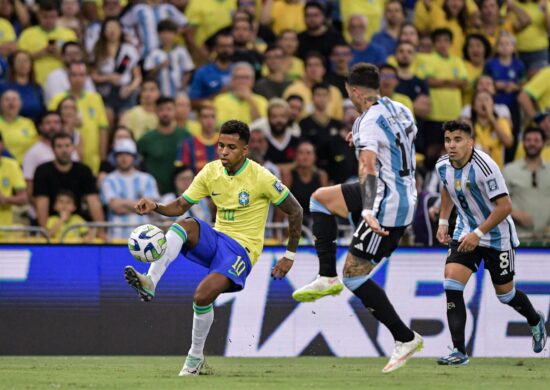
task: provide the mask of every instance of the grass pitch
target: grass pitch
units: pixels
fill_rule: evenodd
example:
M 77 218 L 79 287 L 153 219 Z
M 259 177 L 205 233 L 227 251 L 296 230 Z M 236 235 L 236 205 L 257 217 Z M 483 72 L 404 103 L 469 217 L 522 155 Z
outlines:
M 103 356 L 79 356 L 61 357 L 40 356 L 18 357 L 0 356 L 0 389 L 209 389 L 259 389 L 263 390 L 274 389 L 343 389 L 347 390 L 360 389 L 446 389 L 550 389 L 550 359 L 471 359 L 470 366 L 458 367 L 441 367 L 436 365 L 434 359 L 412 359 L 406 366 L 391 374 L 382 374 L 381 370 L 388 359 L 382 358 L 343 358 L 321 357 L 285 358 L 235 358 L 207 357 L 207 375 L 189 378 L 181 378 L 177 376 L 183 362 L 183 357 Z

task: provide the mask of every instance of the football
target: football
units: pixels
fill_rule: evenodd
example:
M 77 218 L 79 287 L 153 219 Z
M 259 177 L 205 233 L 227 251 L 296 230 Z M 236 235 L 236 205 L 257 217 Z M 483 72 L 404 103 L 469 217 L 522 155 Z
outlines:
M 132 231 L 128 240 L 128 248 L 133 257 L 139 261 L 145 263 L 151 263 L 161 258 L 165 253 L 167 245 L 165 234 L 162 230 L 155 226 L 150 224 L 146 224 L 138 227 Z

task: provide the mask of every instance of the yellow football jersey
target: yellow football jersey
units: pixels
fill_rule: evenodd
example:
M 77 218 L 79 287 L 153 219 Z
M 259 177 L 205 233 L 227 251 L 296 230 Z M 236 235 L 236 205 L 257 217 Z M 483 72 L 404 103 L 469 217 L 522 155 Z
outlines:
M 38 135 L 33 121 L 27 118 L 19 116 L 11 123 L 6 122 L 3 117 L 0 116 L 0 134 L 2 134 L 5 146 L 8 150 L 19 163 L 22 164 L 26 152 L 38 139 Z
M 242 167 L 232 176 L 228 175 L 220 160 L 208 163 L 199 173 L 182 196 L 189 202 L 195 204 L 205 197 L 210 196 L 217 208 L 217 215 L 214 229 L 226 234 L 235 240 L 247 250 L 250 255 L 251 265 L 255 264 L 263 248 L 265 226 L 270 202 L 278 205 L 286 199 L 290 192 L 278 179 L 267 170 L 253 161 L 246 159 Z
M 12 196 L 15 192 L 27 189 L 26 188 L 26 183 L 21 169 L 18 162 L 16 160 L 6 157 L 0 157 L 0 194 L 5 197 Z M 12 205 L 6 204 L 0 206 L 0 225 L 5 226 L 12 225 L 13 222 Z M 6 238 L 5 237 L 0 234 L 0 237 Z

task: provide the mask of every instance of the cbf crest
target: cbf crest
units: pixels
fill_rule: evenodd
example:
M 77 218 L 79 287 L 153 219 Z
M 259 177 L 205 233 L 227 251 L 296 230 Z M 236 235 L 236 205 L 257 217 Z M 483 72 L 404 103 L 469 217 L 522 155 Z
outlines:
M 248 191 L 243 189 L 243 190 L 240 191 L 238 195 L 240 208 L 241 207 L 245 207 L 249 206 L 250 200 L 250 196 Z

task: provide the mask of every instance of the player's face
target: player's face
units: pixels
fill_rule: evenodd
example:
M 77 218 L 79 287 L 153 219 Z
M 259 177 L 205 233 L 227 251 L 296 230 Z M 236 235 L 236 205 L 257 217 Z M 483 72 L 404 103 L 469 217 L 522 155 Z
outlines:
M 446 152 L 447 152 L 451 161 L 457 162 L 462 165 L 469 156 L 473 148 L 473 139 L 469 135 L 464 132 L 460 131 L 445 131 L 444 140 Z
M 248 153 L 248 146 L 241 140 L 238 134 L 220 134 L 218 142 L 218 155 L 224 167 L 230 172 L 234 172 L 236 167 L 240 165 Z

